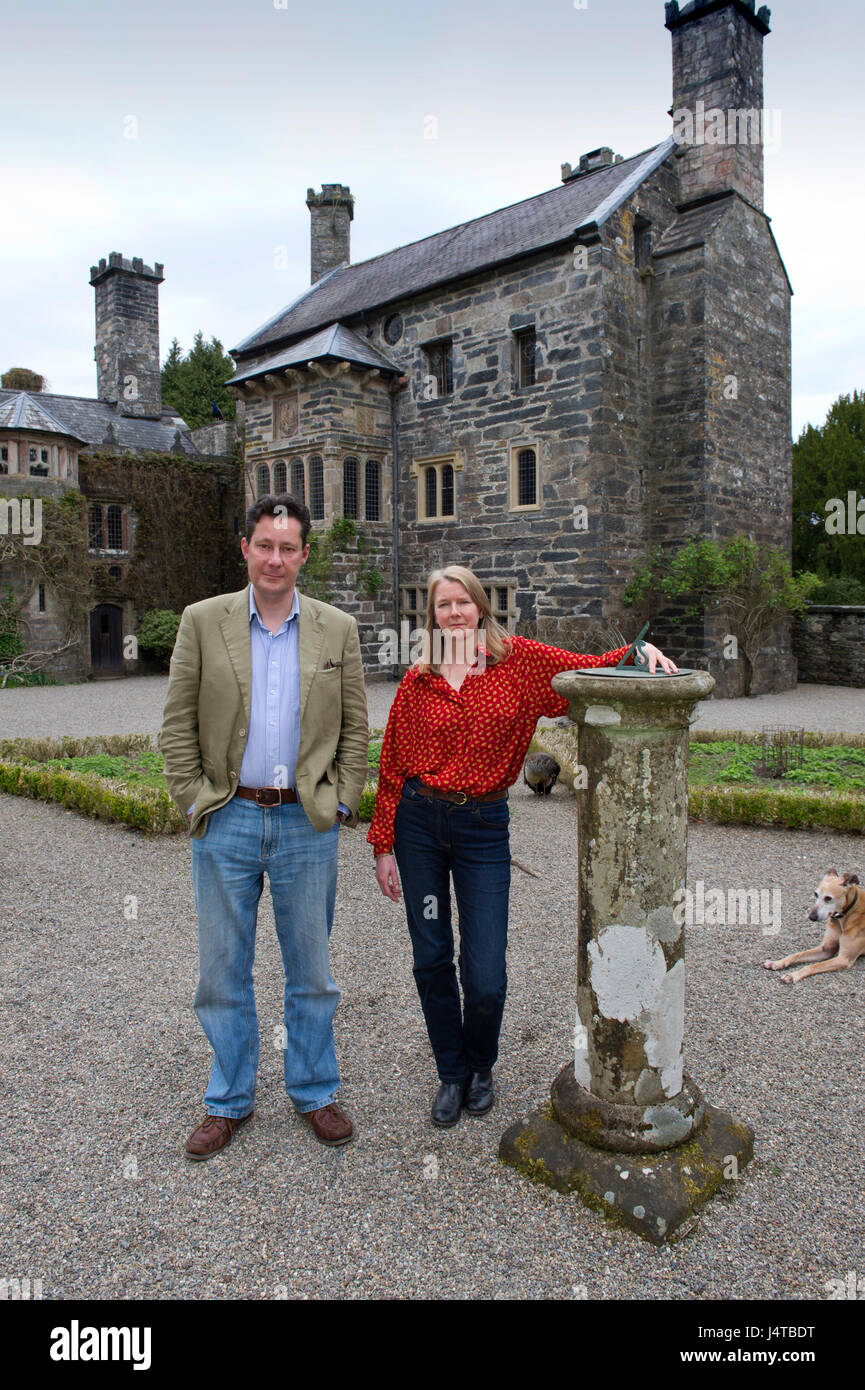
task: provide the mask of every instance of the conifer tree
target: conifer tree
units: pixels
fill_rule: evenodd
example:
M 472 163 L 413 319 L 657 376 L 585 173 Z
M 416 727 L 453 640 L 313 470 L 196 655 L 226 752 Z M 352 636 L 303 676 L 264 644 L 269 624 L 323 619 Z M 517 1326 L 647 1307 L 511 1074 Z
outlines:
M 206 344 L 200 330 L 195 336 L 193 346 L 185 357 L 177 339 L 173 340 L 161 371 L 162 401 L 176 411 L 191 429 L 210 423 L 216 417 L 213 408 L 214 402 L 225 420 L 235 418 L 235 403 L 223 384 L 235 374 L 234 362 L 224 352 L 221 342 L 214 337 Z

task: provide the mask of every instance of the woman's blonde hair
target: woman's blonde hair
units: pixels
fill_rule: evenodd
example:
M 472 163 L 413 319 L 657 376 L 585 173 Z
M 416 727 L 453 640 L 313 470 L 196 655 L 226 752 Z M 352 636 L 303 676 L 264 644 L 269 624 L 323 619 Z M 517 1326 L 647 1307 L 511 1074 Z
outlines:
M 461 565 L 450 565 L 430 572 L 427 582 L 428 592 L 423 651 L 424 656 L 433 656 L 436 650 L 433 640 L 436 626 L 434 611 L 436 588 L 443 581 L 457 582 L 465 589 L 471 600 L 481 612 L 478 626 L 479 640 L 482 635 L 487 658 L 487 664 L 491 665 L 506 659 L 512 648 L 507 632 L 493 617 L 490 602 L 482 585 L 474 573 Z M 430 659 L 415 662 L 415 669 L 419 674 L 428 670 L 438 671 L 437 665 Z

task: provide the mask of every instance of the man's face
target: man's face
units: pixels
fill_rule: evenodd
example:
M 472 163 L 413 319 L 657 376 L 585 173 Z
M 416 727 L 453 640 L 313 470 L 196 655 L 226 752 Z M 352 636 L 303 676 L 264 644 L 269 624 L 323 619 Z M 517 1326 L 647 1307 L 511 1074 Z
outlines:
M 269 599 L 277 599 L 292 593 L 298 574 L 308 556 L 310 546 L 302 544 L 300 522 L 294 517 L 264 515 L 257 523 L 249 543 L 244 536 L 241 540 L 241 550 L 247 565 L 249 578 L 256 590 Z

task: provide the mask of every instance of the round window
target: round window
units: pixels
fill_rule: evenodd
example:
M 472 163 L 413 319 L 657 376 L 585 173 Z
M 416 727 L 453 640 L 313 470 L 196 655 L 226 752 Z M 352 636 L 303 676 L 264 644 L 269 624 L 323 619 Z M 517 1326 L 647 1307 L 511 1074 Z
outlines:
M 385 340 L 390 344 L 394 344 L 398 342 L 402 336 L 403 332 L 403 320 L 401 314 L 393 314 L 387 318 L 385 322 L 383 332 Z

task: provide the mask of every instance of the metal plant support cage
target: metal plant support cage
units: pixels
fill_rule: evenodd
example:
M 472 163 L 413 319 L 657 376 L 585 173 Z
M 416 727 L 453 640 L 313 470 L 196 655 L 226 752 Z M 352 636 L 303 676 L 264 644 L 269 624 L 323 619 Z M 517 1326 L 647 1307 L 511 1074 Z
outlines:
M 804 735 L 804 728 L 787 725 L 773 725 L 762 727 L 762 756 L 760 762 L 755 765 L 755 771 L 760 777 L 776 779 L 782 778 L 790 769 L 803 767 Z

